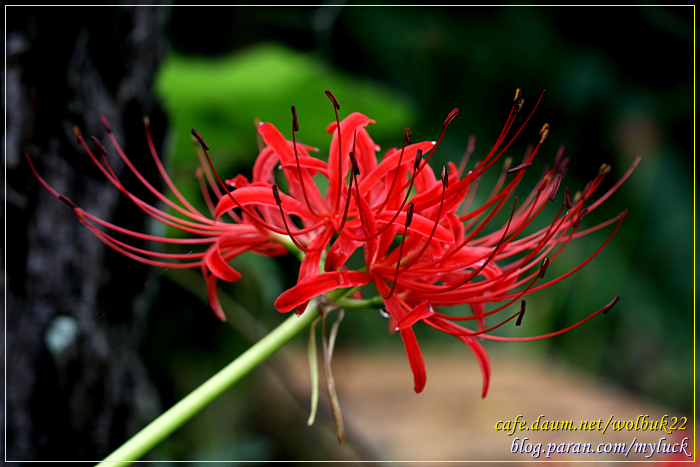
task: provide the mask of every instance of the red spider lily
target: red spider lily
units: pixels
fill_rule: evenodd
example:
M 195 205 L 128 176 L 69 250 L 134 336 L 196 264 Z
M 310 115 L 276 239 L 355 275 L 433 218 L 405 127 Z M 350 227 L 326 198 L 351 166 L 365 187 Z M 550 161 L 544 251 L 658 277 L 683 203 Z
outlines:
M 361 288 L 373 282 L 391 319 L 391 328 L 400 331 L 414 375 L 414 391 L 421 392 L 426 382 L 424 362 L 412 326 L 419 321 L 457 337 L 470 347 L 477 357 L 483 373 L 483 397 L 487 393 L 490 376 L 489 357 L 475 336 L 495 340 L 534 340 L 561 334 L 610 309 L 618 298 L 580 322 L 559 331 L 542 336 L 515 338 L 493 336 L 487 333 L 516 318 L 519 326 L 525 312 L 525 295 L 558 282 L 581 268 L 600 252 L 616 232 L 626 213 L 583 231 L 578 230 L 581 220 L 611 195 L 633 170 L 639 159 L 609 191 L 586 207 L 594 192 L 609 171 L 609 166 L 602 166 L 597 176 L 572 202 L 567 187 L 560 210 L 547 227 L 525 236 L 523 232 L 556 196 L 568 161 L 563 158 L 563 148 L 559 151 L 553 168 L 545 172 L 533 190 L 519 206 L 515 200 L 507 223 L 487 235 L 478 236 L 508 201 L 548 134 L 548 124 L 542 128 L 540 141 L 519 166 L 505 169 L 485 205 L 467 212 L 481 175 L 502 155 L 522 129 L 529 116 L 511 138 L 507 137 L 522 106 L 519 92 L 501 134 L 485 158 L 462 179 L 454 164 L 444 168 L 440 178 L 417 156 L 410 170 L 411 157 L 405 162 L 395 150 L 389 151 L 381 162 L 364 160 L 369 170 L 356 170 L 348 187 L 355 183 L 350 218 L 327 253 L 323 273 L 301 278 L 298 284 L 280 295 L 275 304 L 281 313 L 301 308 L 314 296 L 337 289 Z M 584 262 L 560 277 L 541 283 L 548 265 L 557 258 L 569 241 L 612 224 L 616 225 L 607 240 Z M 484 318 L 499 312 L 520 299 L 521 310 L 487 330 Z M 359 271 L 344 271 L 346 261 L 360 247 L 364 249 L 365 267 Z M 472 312 L 470 316 L 455 316 L 438 312 L 435 308 L 469 303 Z M 456 322 L 476 320 L 477 330 L 469 330 Z M 504 301 L 503 305 L 487 313 L 485 303 Z M 397 234 L 402 237 L 399 247 L 391 248 Z M 446 119 L 444 128 L 456 114 L 454 110 Z
M 98 238 L 119 252 L 150 265 L 179 268 L 200 267 L 207 282 L 210 305 L 221 320 L 225 319 L 217 295 L 217 278 L 231 283 L 241 277 L 227 262 L 248 250 L 273 257 L 294 250 L 303 254 L 297 285 L 281 294 L 275 304 L 280 313 L 295 310 L 301 314 L 312 298 L 340 288 L 350 294 L 372 282 L 381 295 L 370 302 L 388 310 L 391 329 L 400 331 L 413 372 L 415 392 L 421 392 L 427 380 L 423 360 L 412 326 L 421 321 L 466 343 L 476 355 L 483 373 L 483 397 L 487 392 L 491 372 L 487 354 L 476 337 L 495 340 L 535 340 L 563 333 L 613 306 L 617 298 L 587 318 L 567 328 L 544 336 L 513 338 L 495 336 L 488 333 L 514 319 L 519 326 L 525 312 L 525 295 L 562 280 L 589 262 L 608 243 L 625 217 L 625 213 L 585 230 L 578 230 L 582 219 L 612 194 L 634 169 L 639 159 L 609 191 L 591 203 L 591 199 L 610 167 L 604 166 L 584 190 L 572 200 L 567 187 L 558 214 L 540 231 L 523 234 L 547 204 L 556 198 L 568 161 L 558 152 L 553 168 L 546 171 L 523 202 L 513 201 L 508 221 L 486 235 L 482 233 L 509 202 L 548 133 L 548 124 L 542 128 L 540 141 L 515 168 L 507 164 L 487 201 L 475 210 L 471 205 L 481 176 L 500 159 L 529 120 L 534 109 L 516 131 L 513 126 L 524 102 L 518 92 L 501 133 L 486 157 L 462 178 L 469 155 L 473 152 L 473 140 L 459 167 L 451 162 L 438 178 L 428 163 L 458 109 L 448 114 L 437 142 L 412 143 L 410 130 L 406 127 L 403 148 L 388 150 L 379 162 L 376 147 L 365 127 L 374 120 L 355 112 L 340 122 L 338 100 L 328 91 L 337 118 L 326 130 L 333 135 L 327 162 L 309 155 L 315 149 L 296 143 L 298 125 L 296 109 L 292 106 L 292 141 L 288 140 L 270 123 L 261 123 L 257 128 L 265 144 L 254 165 L 252 182 L 240 175 L 224 183 L 211 165 L 207 145 L 196 130 L 192 130 L 203 151 L 197 150 L 202 167 L 197 171 L 203 194 L 213 218 L 203 215 L 182 196 L 165 172 L 145 126 L 148 142 L 156 167 L 178 202 L 171 201 L 145 180 L 122 151 L 104 117 L 103 122 L 115 150 L 145 187 L 176 214 L 171 214 L 142 201 L 124 188 L 107 162 L 105 148 L 93 136 L 100 158 L 95 155 L 77 129 L 75 134 L 91 159 L 111 182 L 147 214 L 194 237 L 174 239 L 149 235 L 121 228 L 85 212 L 47 185 L 27 159 L 38 180 L 55 196 L 68 205 Z M 612 224 L 616 225 L 607 240 L 586 261 L 560 277 L 543 282 L 547 267 L 571 240 Z M 182 254 L 164 253 L 137 248 L 100 229 L 110 229 L 131 238 L 174 244 L 205 246 L 205 251 Z M 484 319 L 521 300 L 521 310 L 489 329 Z M 361 247 L 366 265 L 358 271 L 348 270 L 346 262 Z M 470 305 L 470 316 L 454 316 L 435 309 L 462 304 Z M 457 322 L 476 320 L 476 330 L 468 329 Z M 278 177 L 285 179 L 288 193 L 282 192 L 276 183 Z M 506 302 L 488 313 L 485 303 Z M 328 187 L 324 194 L 316 182 L 325 177 Z

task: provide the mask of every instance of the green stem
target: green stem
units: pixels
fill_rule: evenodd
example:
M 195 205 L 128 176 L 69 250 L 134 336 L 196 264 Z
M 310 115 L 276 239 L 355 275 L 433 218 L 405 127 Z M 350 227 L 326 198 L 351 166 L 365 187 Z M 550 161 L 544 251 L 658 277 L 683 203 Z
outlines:
M 308 326 L 320 315 L 316 303 L 313 299 L 301 316 L 292 315 L 276 328 L 195 390 L 144 428 L 102 461 L 99 465 L 129 465 L 138 460 L 226 390 L 260 364 Z

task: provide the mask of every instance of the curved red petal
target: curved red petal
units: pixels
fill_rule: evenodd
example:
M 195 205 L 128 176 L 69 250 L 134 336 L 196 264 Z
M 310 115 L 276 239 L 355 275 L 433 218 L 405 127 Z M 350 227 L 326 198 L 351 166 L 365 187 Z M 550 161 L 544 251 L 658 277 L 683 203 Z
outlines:
M 328 272 L 314 276 L 302 282 L 282 293 L 275 302 L 275 306 L 279 312 L 286 313 L 317 296 L 329 291 L 341 288 L 347 288 L 364 286 L 372 280 L 369 274 L 356 271 L 339 271 L 337 272 Z
M 414 376 L 414 389 L 416 393 L 421 393 L 424 388 L 427 381 L 427 377 L 424 360 L 413 329 L 409 327 L 400 331 L 401 336 L 405 347 L 409 362 L 411 368 Z
M 235 282 L 241 278 L 241 274 L 234 269 L 223 259 L 218 241 L 207 250 L 207 251 L 204 261 L 209 271 L 211 271 L 212 275 L 228 282 Z
M 397 330 L 402 330 L 410 327 L 414 324 L 419 321 L 430 317 L 435 313 L 432 306 L 429 301 L 424 301 L 415 307 L 409 312 L 401 318 L 397 324 Z

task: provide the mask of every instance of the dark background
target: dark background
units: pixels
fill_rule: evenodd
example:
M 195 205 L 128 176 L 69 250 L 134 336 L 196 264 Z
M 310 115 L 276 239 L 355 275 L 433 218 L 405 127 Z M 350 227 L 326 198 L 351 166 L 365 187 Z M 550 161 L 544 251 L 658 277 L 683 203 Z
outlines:
M 550 136 L 538 157 L 539 168 L 551 161 L 562 143 L 572 161 L 565 182 L 574 192 L 591 179 L 604 161 L 614 167 L 605 185 L 612 186 L 639 153 L 643 161 L 624 186 L 591 217 L 590 225 L 629 209 L 621 230 L 600 256 L 573 277 L 532 297 L 527 306 L 539 311 L 521 335 L 544 333 L 567 326 L 621 295 L 614 312 L 560 337 L 530 344 L 489 345 L 485 348 L 563 362 L 590 379 L 605 381 L 659 405 L 689 414 L 693 403 L 693 214 L 693 9 L 689 7 L 530 8 L 526 7 L 477 8 L 347 7 L 271 8 L 7 8 L 6 290 L 7 460 L 99 459 L 235 357 L 257 335 L 243 324 L 221 325 L 197 295 L 205 288 L 201 278 L 147 269 L 104 248 L 70 212 L 36 183 L 21 155 L 29 152 L 43 177 L 87 211 L 138 230 L 154 228 L 104 181 L 74 141 L 73 124 L 105 140 L 97 115 L 106 114 L 133 160 L 147 162 L 140 117 L 150 114 L 154 134 L 177 183 L 193 200 L 198 198 L 192 175 L 196 162 L 187 131 L 196 126 L 209 142 L 216 165 L 226 177 L 248 172 L 257 153 L 253 117 L 272 122 L 289 138 L 289 105 L 298 106 L 302 141 L 327 149 L 325 127 L 334 117 L 323 91 L 330 88 L 341 102 L 341 117 L 357 109 L 378 120 L 370 133 L 384 149 L 401 144 L 403 125 L 411 126 L 415 140 L 436 139 L 450 109 L 461 109 L 433 161 L 435 167 L 461 157 L 470 134 L 477 134 L 477 154 L 485 154 L 505 120 L 515 88 L 522 88 L 528 109 L 545 88 L 545 96 L 533 119 L 510 152 L 518 160 L 544 121 L 551 124 Z M 212 408 L 155 450 L 150 459 L 324 459 L 339 455 L 311 443 L 291 446 L 282 432 L 265 423 L 266 401 L 257 398 L 259 379 L 247 378 Z M 297 262 L 243 257 L 234 265 L 245 273 L 242 282 L 221 287 L 267 328 L 282 320 L 271 303 L 296 277 Z M 375 312 L 349 312 L 340 333 L 338 347 L 372 352 L 402 347 Z M 607 237 L 607 231 L 582 239 L 564 255 L 572 266 L 582 261 Z M 460 345 L 433 331 L 416 327 L 422 345 L 439 349 Z M 63 347 L 46 343 L 55 335 L 67 342 Z M 284 381 L 284 363 L 272 363 Z M 361 435 L 349 445 L 363 446 Z M 381 452 L 363 455 L 381 459 Z

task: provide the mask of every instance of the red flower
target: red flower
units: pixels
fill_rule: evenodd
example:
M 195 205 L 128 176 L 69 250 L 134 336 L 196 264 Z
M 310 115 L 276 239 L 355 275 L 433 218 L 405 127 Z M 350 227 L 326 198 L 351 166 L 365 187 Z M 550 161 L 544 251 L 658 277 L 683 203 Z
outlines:
M 579 229 L 582 219 L 609 197 L 634 169 L 639 159 L 610 190 L 592 202 L 593 194 L 610 168 L 604 164 L 594 179 L 572 199 L 566 187 L 558 214 L 537 232 L 525 234 L 547 203 L 555 201 L 568 162 L 560 148 L 552 168 L 547 170 L 524 201 L 509 201 L 548 133 L 548 124 L 543 126 L 539 143 L 512 169 L 508 160 L 488 200 L 478 208 L 471 207 L 481 176 L 499 160 L 530 119 L 535 108 L 515 132 L 512 127 L 524 103 L 518 90 L 502 132 L 484 159 L 463 176 L 468 159 L 474 149 L 473 139 L 459 167 L 451 162 L 438 178 L 428 164 L 447 128 L 459 111 L 453 109 L 443 124 L 443 132 L 436 142 L 412 143 L 410 130 L 406 127 L 403 148 L 387 150 L 380 162 L 366 126 L 374 120 L 354 112 L 341 122 L 338 117 L 339 103 L 329 91 L 337 119 L 326 128 L 332 136 L 327 162 L 311 156 L 312 148 L 296 143 L 297 114 L 292 106 L 292 141 L 287 140 L 271 123 L 261 123 L 257 128 L 266 146 L 255 161 L 252 182 L 240 175 L 223 183 L 209 161 L 208 146 L 196 130 L 192 132 L 201 145 L 199 180 L 213 219 L 198 212 L 178 191 L 163 168 L 146 129 L 149 145 L 156 166 L 179 203 L 168 200 L 141 176 L 118 145 L 107 122 L 102 118 L 113 146 L 129 168 L 158 199 L 180 215 L 172 215 L 137 198 L 124 188 L 105 159 L 106 150 L 93 136 L 101 161 L 95 156 L 77 129 L 75 134 L 95 164 L 114 185 L 149 215 L 195 237 L 176 239 L 154 236 L 124 229 L 89 214 L 47 185 L 28 161 L 42 184 L 64 203 L 107 245 L 134 259 L 151 265 L 178 268 L 200 267 L 207 282 L 210 304 L 219 318 L 225 319 L 216 292 L 217 279 L 233 282 L 241 277 L 227 262 L 247 250 L 273 257 L 291 250 L 303 255 L 297 285 L 281 294 L 275 304 L 279 312 L 303 312 L 310 299 L 335 289 L 347 296 L 372 283 L 381 295 L 361 302 L 341 299 L 346 306 L 358 303 L 387 309 L 391 329 L 400 332 L 414 376 L 414 389 L 420 393 L 427 382 L 424 362 L 412 326 L 420 321 L 462 340 L 475 354 L 483 372 L 483 397 L 487 392 L 491 372 L 487 354 L 476 337 L 495 340 L 535 340 L 562 333 L 611 308 L 617 298 L 587 318 L 567 328 L 544 336 L 513 338 L 495 336 L 488 333 L 514 319 L 519 326 L 525 312 L 525 295 L 560 281 L 588 263 L 611 240 L 626 213 L 583 231 Z M 612 224 L 614 228 L 603 245 L 586 261 L 560 277 L 544 281 L 545 271 L 571 240 Z M 100 226 L 134 238 L 167 243 L 206 246 L 206 251 L 183 254 L 164 253 L 137 248 L 103 231 Z M 488 329 L 484 320 L 520 300 L 520 310 Z M 469 304 L 471 314 L 461 317 L 438 311 L 441 307 Z M 348 270 L 346 262 L 360 248 L 366 265 L 358 271 Z M 503 210 L 510 210 L 508 221 L 493 230 L 494 217 Z M 287 183 L 286 194 L 275 184 L 278 166 Z M 505 301 L 503 305 L 486 313 L 486 304 Z M 476 329 L 465 328 L 459 321 L 476 321 Z M 326 193 L 315 181 L 325 177 Z
M 468 212 L 479 179 L 507 149 L 529 119 L 505 142 L 523 102 L 518 93 L 501 134 L 487 156 L 462 178 L 460 169 L 450 162 L 439 179 L 420 156 L 403 158 L 397 150 L 390 150 L 379 164 L 375 159 L 363 161 L 368 170 L 360 170 L 350 180 L 356 185 L 347 222 L 328 252 L 322 274 L 307 277 L 281 295 L 275 303 L 279 311 L 286 312 L 299 307 L 315 296 L 337 289 L 361 288 L 370 283 L 376 285 L 391 321 L 391 328 L 400 331 L 414 375 L 415 391 L 421 393 L 426 381 L 424 363 L 412 326 L 419 321 L 457 337 L 470 347 L 477 357 L 484 376 L 482 396 L 487 394 L 490 375 L 488 356 L 476 337 L 497 340 L 535 340 L 562 333 L 609 309 L 618 298 L 580 322 L 563 330 L 543 336 L 512 338 L 493 336 L 487 333 L 514 319 L 520 324 L 525 311 L 524 295 L 560 281 L 588 263 L 615 234 L 626 213 L 583 231 L 578 230 L 581 220 L 614 192 L 635 167 L 639 158 L 616 185 L 594 202 L 586 206 L 610 167 L 603 166 L 593 181 L 572 201 L 567 187 L 559 212 L 547 227 L 525 236 L 523 232 L 541 212 L 545 204 L 555 199 L 568 162 L 560 149 L 552 169 L 547 170 L 528 197 L 519 206 L 516 198 L 507 224 L 486 235 L 479 235 L 506 204 L 548 134 L 548 124 L 542 128 L 540 141 L 518 166 L 504 170 L 488 201 L 481 207 Z M 569 241 L 611 224 L 616 224 L 607 241 L 586 261 L 562 276 L 542 283 L 548 265 L 557 258 Z M 494 327 L 486 329 L 485 318 L 504 309 L 521 299 L 521 309 Z M 347 259 L 360 247 L 364 249 L 365 267 L 360 271 L 343 271 Z M 471 316 L 454 316 L 436 311 L 439 307 L 470 304 Z M 469 330 L 456 322 L 476 320 L 477 330 Z M 487 313 L 484 304 L 503 301 L 507 303 Z M 400 246 L 391 248 L 396 235 L 402 236 Z M 445 129 L 456 114 L 456 109 L 445 119 Z

